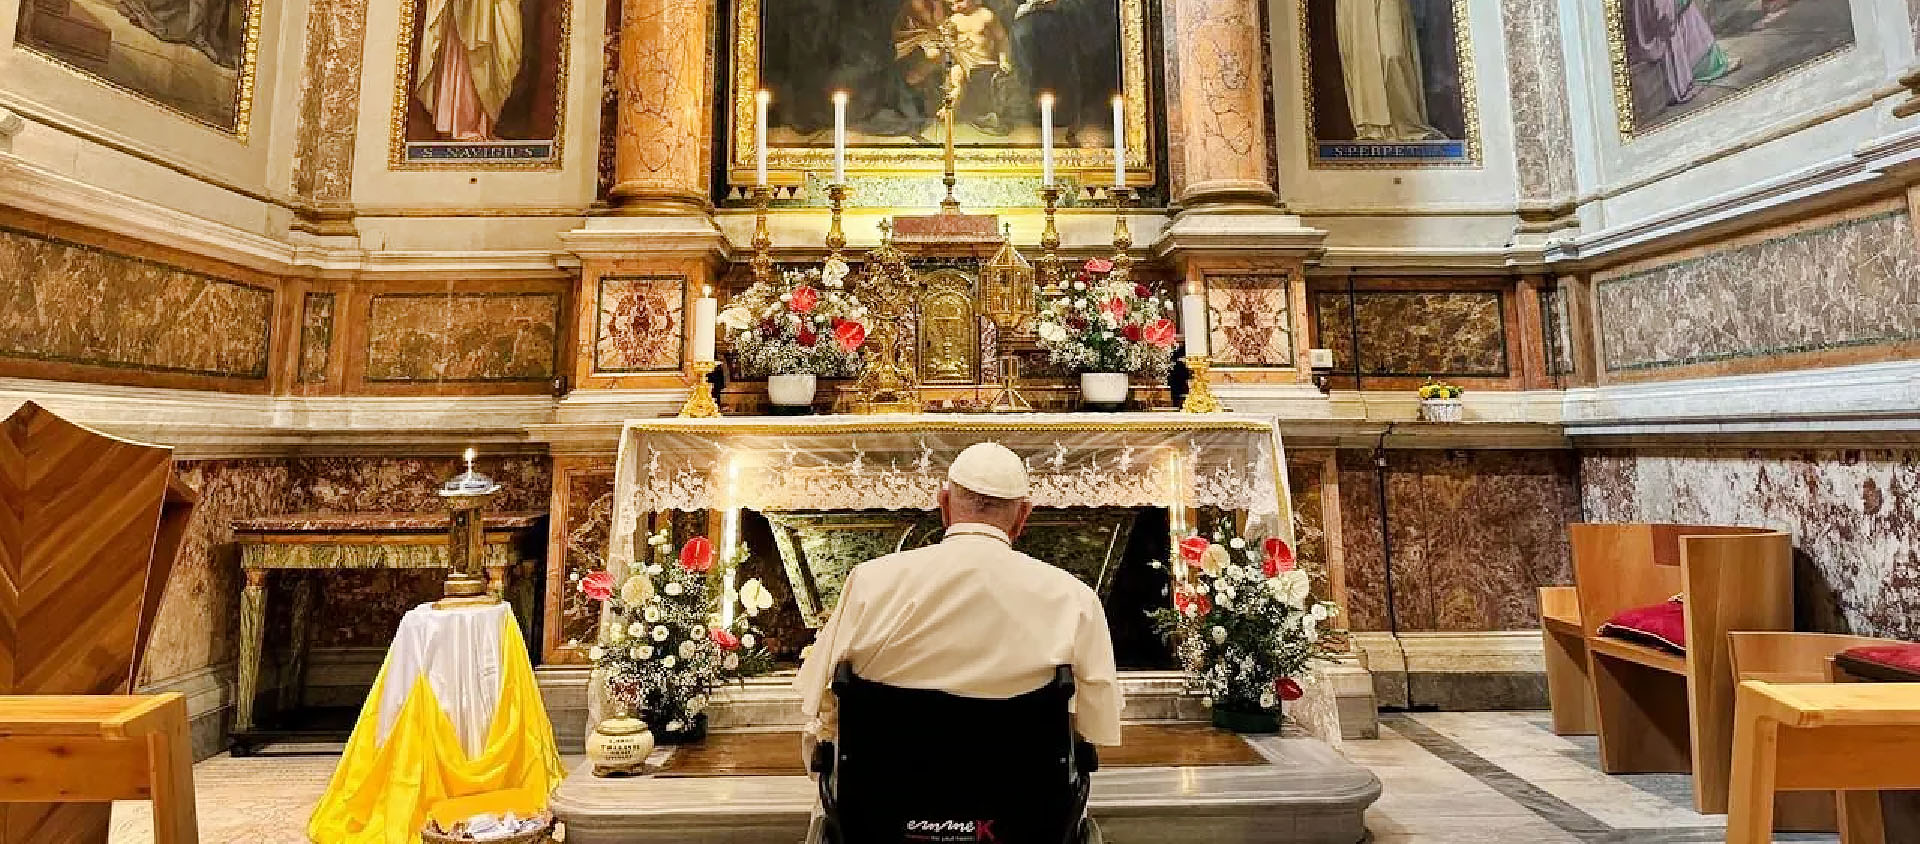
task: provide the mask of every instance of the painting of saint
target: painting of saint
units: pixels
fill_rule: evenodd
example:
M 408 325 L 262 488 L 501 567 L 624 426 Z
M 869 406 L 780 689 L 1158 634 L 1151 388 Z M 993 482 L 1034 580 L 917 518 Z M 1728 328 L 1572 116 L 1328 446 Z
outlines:
M 412 49 L 407 52 L 404 90 L 400 93 L 407 116 L 395 149 L 396 166 L 557 165 L 569 4 L 563 0 L 407 0 L 411 8 Z
M 1609 23 L 1620 36 L 1615 40 L 1614 72 L 1632 101 L 1619 103 L 1621 133 L 1630 138 L 1737 95 L 1803 65 L 1851 46 L 1856 41 L 1849 4 L 1835 0 L 1608 0 Z
M 20 4 L 15 43 L 22 47 L 245 140 L 250 104 L 242 99 L 251 90 L 259 0 L 29 0 Z
M 1474 163 L 1477 158 L 1477 122 L 1471 106 L 1471 54 L 1461 30 L 1464 0 L 1309 0 L 1304 11 L 1302 44 L 1310 88 L 1308 100 L 1313 162 L 1321 166 L 1360 166 Z
M 1142 15 L 1140 0 L 734 0 L 758 6 L 758 52 L 737 56 L 746 73 L 736 80 L 735 94 L 762 86 L 770 91 L 769 143 L 772 148 L 826 149 L 832 144 L 832 91 L 847 90 L 849 142 L 857 168 L 861 148 L 937 148 L 943 141 L 939 112 L 947 89 L 955 91 L 956 145 L 993 156 L 1004 150 L 1039 151 L 1039 93 L 1054 94 L 1055 145 L 1063 150 L 1107 151 L 1112 147 L 1112 97 L 1144 95 L 1144 77 L 1123 49 L 1123 14 Z M 833 21 L 833 26 L 794 25 L 793 21 Z

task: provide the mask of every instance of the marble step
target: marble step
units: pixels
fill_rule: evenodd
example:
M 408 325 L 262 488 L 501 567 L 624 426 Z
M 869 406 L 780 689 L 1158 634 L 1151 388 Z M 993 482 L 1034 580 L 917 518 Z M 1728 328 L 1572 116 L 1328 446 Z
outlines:
M 800 697 L 793 687 L 793 672 L 788 671 L 750 680 L 743 686 L 734 686 L 716 694 L 709 716 L 710 727 L 716 729 L 790 727 L 797 730 L 806 723 L 800 712 Z M 1122 717 L 1129 721 L 1205 721 L 1210 716 L 1198 697 L 1186 694 L 1180 673 L 1170 672 L 1122 672 L 1121 685 L 1126 704 Z
M 1381 794 L 1380 780 L 1318 739 L 1292 734 L 1287 736 L 1243 737 L 1264 757 L 1265 764 L 1242 766 L 1147 767 L 1100 770 L 1094 774 L 1089 810 L 1110 844 L 1211 844 L 1215 842 L 1291 844 L 1355 844 L 1365 838 L 1364 812 Z M 550 808 L 566 824 L 568 844 L 799 844 L 807 834 L 816 794 L 812 779 L 801 776 L 595 778 L 584 763 L 571 773 L 554 795 Z M 658 762 L 672 749 L 656 751 Z

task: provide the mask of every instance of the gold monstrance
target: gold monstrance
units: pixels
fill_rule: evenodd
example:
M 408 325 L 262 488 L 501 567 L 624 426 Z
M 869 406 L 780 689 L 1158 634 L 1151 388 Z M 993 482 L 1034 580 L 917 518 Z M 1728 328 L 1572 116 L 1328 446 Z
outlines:
M 981 284 L 986 313 L 996 324 L 999 353 L 996 363 L 1000 389 L 988 408 L 997 412 L 1031 412 L 1033 407 L 1018 391 L 1020 361 L 1012 349 L 1015 342 L 1032 342 L 1034 320 L 1038 311 L 1034 267 L 1013 245 L 1009 226 L 1003 230 L 1002 246 L 982 269 Z

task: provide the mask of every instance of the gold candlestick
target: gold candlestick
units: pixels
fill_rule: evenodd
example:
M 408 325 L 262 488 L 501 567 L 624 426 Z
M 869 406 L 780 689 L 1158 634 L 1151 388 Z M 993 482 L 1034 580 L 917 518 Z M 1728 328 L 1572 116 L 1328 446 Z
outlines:
M 1113 240 L 1115 252 L 1112 258 L 1115 276 L 1123 278 L 1128 277 L 1133 263 L 1129 250 L 1133 244 L 1127 224 L 1125 211 L 1129 197 L 1129 190 L 1123 187 L 1117 186 L 1112 190 L 1115 213 L 1115 226 Z
M 693 379 L 689 394 L 678 416 L 682 418 L 719 418 L 722 414 L 713 394 L 712 386 L 707 379 L 717 366 L 715 361 L 694 360 L 691 364 Z
M 1058 201 L 1062 190 L 1056 185 L 1049 184 L 1042 187 L 1040 192 L 1045 208 L 1044 226 L 1039 242 L 1042 252 L 1039 264 L 1043 296 L 1056 297 L 1064 293 L 1060 286 L 1061 274 L 1061 260 L 1057 251 L 1061 241 L 1055 218 Z
M 474 470 L 476 452 L 470 448 L 465 453 L 466 471 L 447 481 L 438 492 L 449 509 L 449 533 L 447 551 L 448 572 L 444 580 L 443 597 L 435 603 L 436 608 L 497 604 L 501 600 L 489 591 L 485 571 L 485 532 L 483 516 L 485 508 L 500 488 L 493 480 Z
M 1225 408 L 1211 392 L 1209 380 L 1210 357 L 1203 355 L 1188 355 L 1185 359 L 1190 372 L 1189 388 L 1181 409 L 1185 413 L 1213 413 L 1224 412 Z
M 839 257 L 847 241 L 842 228 L 842 217 L 847 188 L 844 184 L 835 183 L 828 186 L 828 192 L 831 214 L 830 227 L 825 240 L 831 256 Z
M 758 185 L 751 190 L 756 216 L 756 228 L 751 244 L 753 251 L 750 265 L 753 276 L 756 282 L 766 281 L 772 277 L 773 265 L 770 254 L 771 238 L 768 226 L 768 210 L 772 196 L 772 189 L 766 185 Z

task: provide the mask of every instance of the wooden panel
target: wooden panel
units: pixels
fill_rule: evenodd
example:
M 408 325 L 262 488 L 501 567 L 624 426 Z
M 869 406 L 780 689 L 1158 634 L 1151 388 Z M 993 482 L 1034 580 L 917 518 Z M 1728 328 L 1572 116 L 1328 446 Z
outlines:
M 1686 597 L 1685 620 L 1687 639 L 1686 669 L 1689 677 L 1690 727 L 1695 763 L 1694 786 L 1696 810 L 1708 814 L 1725 813 L 1730 774 L 1734 709 L 1734 682 L 1727 634 L 1731 631 L 1785 631 L 1793 628 L 1792 538 L 1784 533 L 1733 534 L 1725 529 L 1713 536 L 1689 527 L 1680 539 L 1682 579 Z
M 9 802 L 88 802 L 151 798 L 148 780 L 148 743 L 143 739 L 103 740 L 70 736 L 0 736 L 0 779 L 5 782 L 3 798 Z

